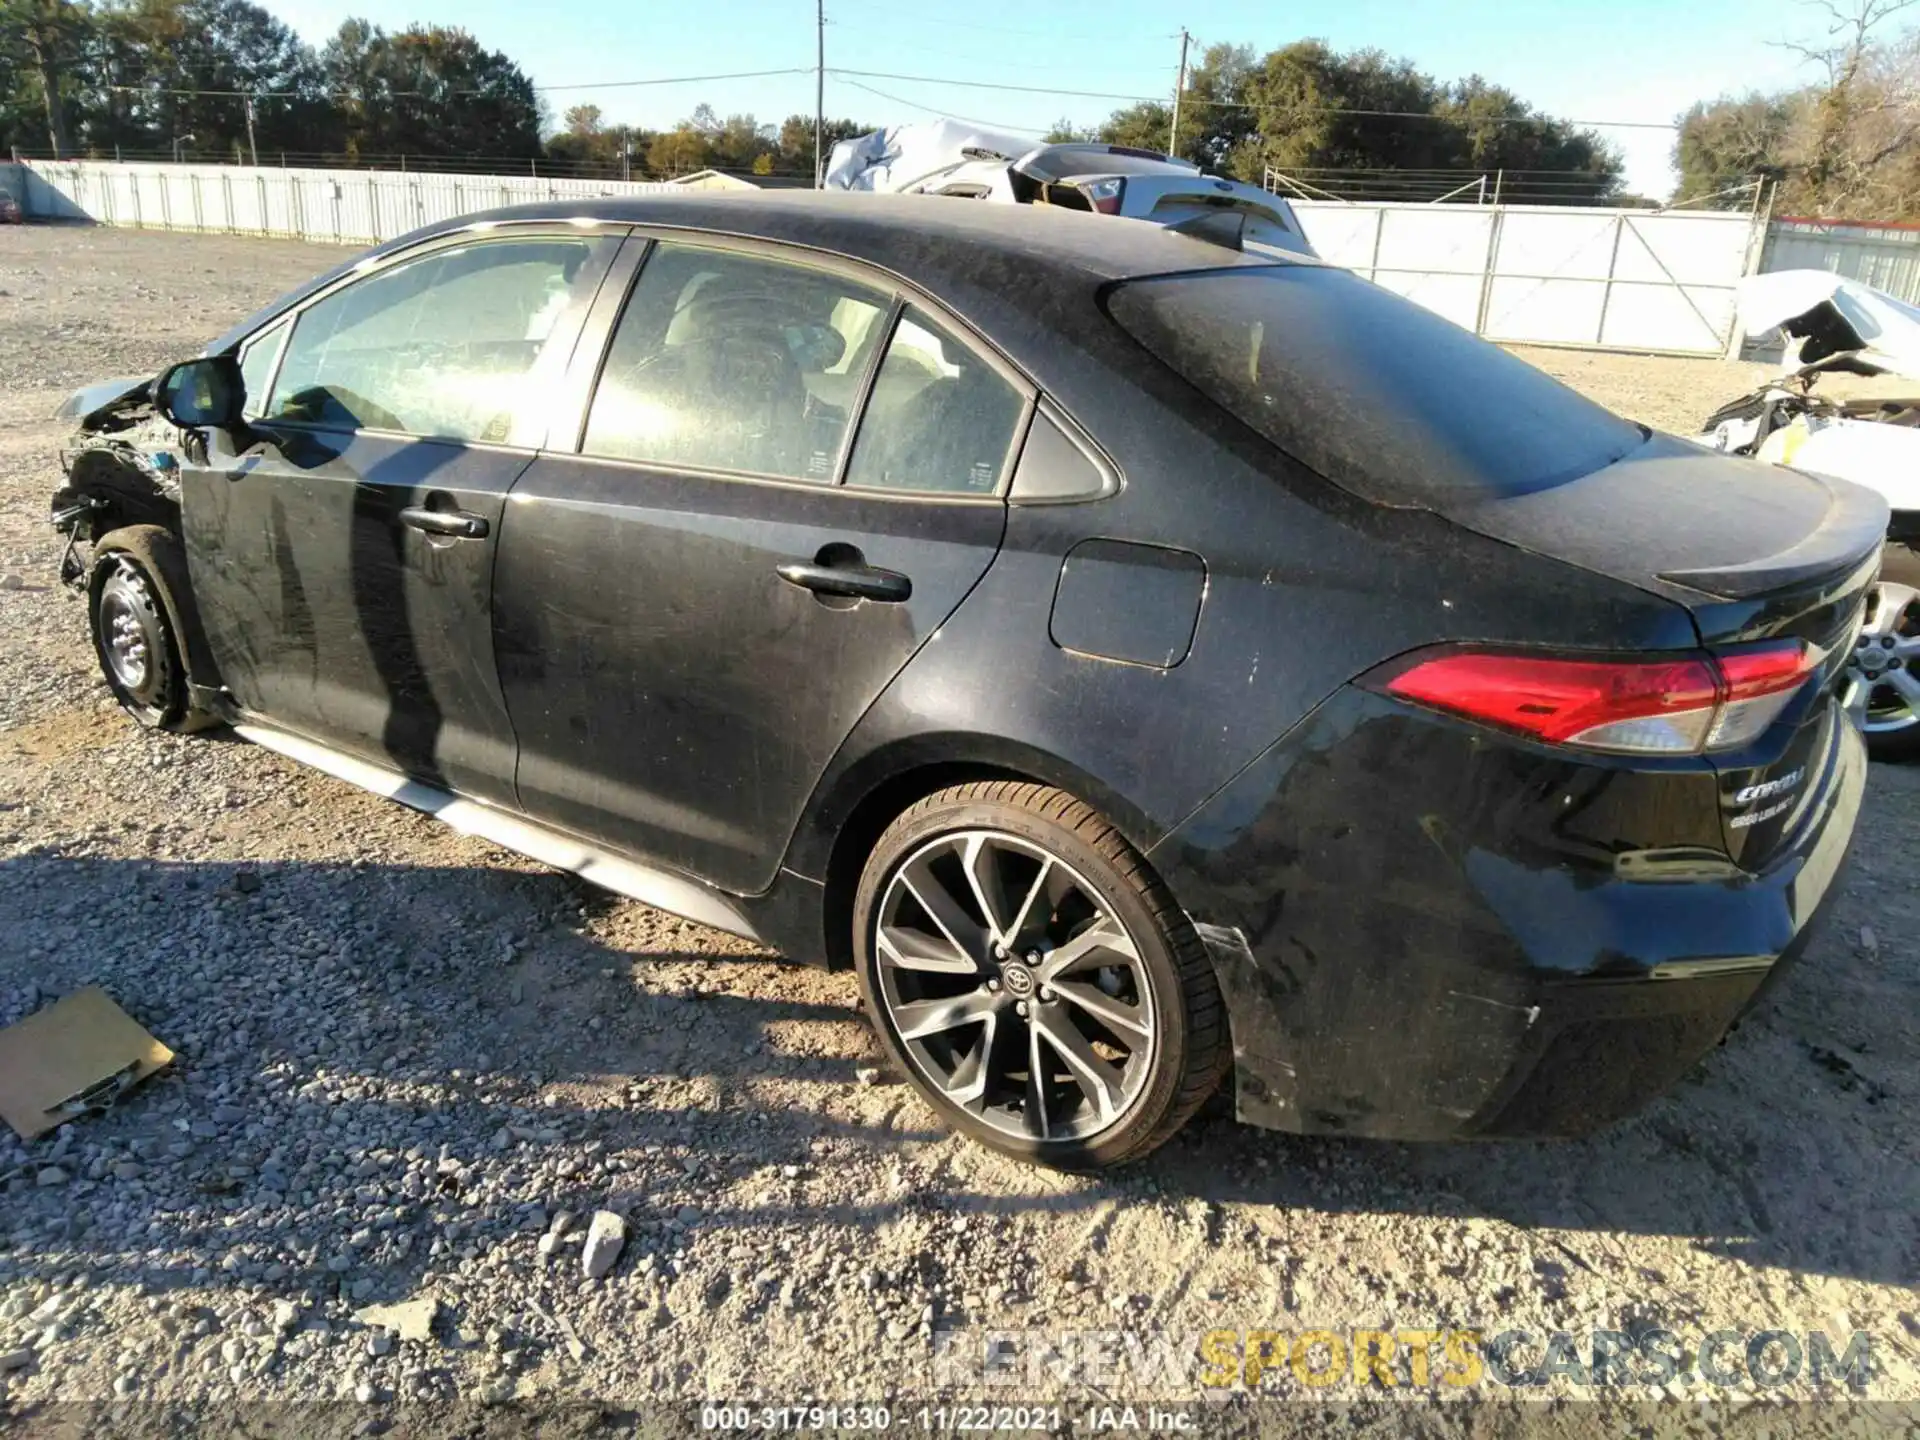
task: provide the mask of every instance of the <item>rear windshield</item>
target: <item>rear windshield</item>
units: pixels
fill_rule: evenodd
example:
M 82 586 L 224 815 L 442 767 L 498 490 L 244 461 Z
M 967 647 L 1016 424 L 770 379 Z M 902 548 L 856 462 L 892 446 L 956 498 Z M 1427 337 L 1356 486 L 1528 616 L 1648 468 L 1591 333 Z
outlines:
M 1517 358 L 1398 295 L 1335 268 L 1285 265 L 1221 270 L 1124 282 L 1107 301 L 1113 319 L 1195 386 L 1292 457 L 1349 491 L 1380 504 L 1437 508 L 1544 489 L 1609 465 L 1643 443 L 1646 433 Z

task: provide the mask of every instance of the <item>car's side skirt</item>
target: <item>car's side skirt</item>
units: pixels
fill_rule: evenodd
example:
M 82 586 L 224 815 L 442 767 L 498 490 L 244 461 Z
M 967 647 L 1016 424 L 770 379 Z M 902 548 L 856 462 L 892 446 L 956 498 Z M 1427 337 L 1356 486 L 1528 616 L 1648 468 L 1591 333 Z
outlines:
M 584 839 L 451 793 L 296 735 L 250 721 L 232 726 L 241 737 L 367 791 L 433 816 L 457 831 L 484 839 L 556 869 L 572 872 L 597 885 L 693 921 L 759 942 L 754 926 L 727 896 L 684 877 L 654 868 L 599 847 Z

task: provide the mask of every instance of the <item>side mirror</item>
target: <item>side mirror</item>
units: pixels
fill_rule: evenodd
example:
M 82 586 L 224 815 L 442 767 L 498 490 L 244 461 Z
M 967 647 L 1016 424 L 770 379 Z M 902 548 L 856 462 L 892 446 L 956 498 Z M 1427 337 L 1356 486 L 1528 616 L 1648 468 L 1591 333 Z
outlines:
M 157 410 L 174 424 L 184 429 L 240 427 L 246 398 L 244 381 L 236 358 L 225 354 L 190 360 L 173 365 L 155 380 L 150 394 Z

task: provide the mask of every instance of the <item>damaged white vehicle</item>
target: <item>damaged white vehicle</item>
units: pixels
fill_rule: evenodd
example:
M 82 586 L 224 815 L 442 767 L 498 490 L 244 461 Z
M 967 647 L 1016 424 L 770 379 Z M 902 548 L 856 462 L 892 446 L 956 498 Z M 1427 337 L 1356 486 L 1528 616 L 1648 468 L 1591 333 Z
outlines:
M 1194 165 L 1151 150 L 1089 142 L 1036 145 L 1033 140 L 946 120 L 895 126 L 836 144 L 825 177 L 826 188 L 855 191 L 934 194 L 1012 204 L 1047 204 L 1146 221 L 1239 249 L 1280 251 L 1292 256 L 1315 254 L 1287 200 L 1254 186 L 1207 173 Z
M 1724 451 L 1851 481 L 1881 493 L 1893 513 L 1883 567 L 1851 664 L 1852 699 L 1875 758 L 1920 757 L 1920 310 L 1870 287 L 1826 271 L 1798 270 L 1752 276 L 1740 282 L 1739 321 L 1750 339 L 1778 330 L 1785 340 L 1785 363 L 1780 377 L 1717 410 L 1706 422 L 1702 441 Z

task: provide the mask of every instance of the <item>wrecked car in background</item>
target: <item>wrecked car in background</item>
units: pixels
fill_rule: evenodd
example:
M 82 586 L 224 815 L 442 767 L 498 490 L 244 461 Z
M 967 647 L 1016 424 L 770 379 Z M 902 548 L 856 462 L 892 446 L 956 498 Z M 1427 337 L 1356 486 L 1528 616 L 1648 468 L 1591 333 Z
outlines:
M 1237 248 L 1272 249 L 1291 255 L 1315 254 L 1287 200 L 1254 186 L 1204 172 L 1200 167 L 1152 150 L 1090 142 L 1047 144 L 950 120 L 895 126 L 836 144 L 825 177 L 826 188 L 856 191 L 934 194 L 1012 204 L 1047 204 L 1146 221 Z
M 1861 717 L 1875 758 L 1920 756 L 1920 339 L 1920 310 L 1859 282 L 1821 270 L 1796 270 L 1751 276 L 1740 283 L 1739 321 L 1750 338 L 1778 330 L 1786 343 L 1782 373 L 1758 389 L 1721 407 L 1707 419 L 1702 439 L 1718 450 L 1847 480 L 1875 490 L 1886 499 L 1892 515 L 1881 578 L 1851 659 L 1851 703 Z

